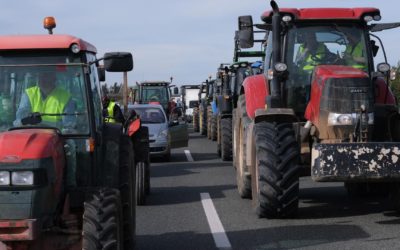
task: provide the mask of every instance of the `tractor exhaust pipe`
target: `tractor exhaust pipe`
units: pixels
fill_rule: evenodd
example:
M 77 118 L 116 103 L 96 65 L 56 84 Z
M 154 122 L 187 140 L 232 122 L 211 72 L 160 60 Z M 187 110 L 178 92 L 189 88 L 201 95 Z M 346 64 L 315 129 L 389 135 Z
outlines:
M 272 22 L 272 29 L 273 39 L 272 43 L 273 47 L 273 53 L 272 64 L 274 72 L 274 75 L 277 75 L 274 65 L 281 62 L 281 40 L 280 36 L 281 30 L 281 16 L 279 12 L 279 8 L 277 3 L 273 0 L 271 0 L 270 3 L 273 11 Z M 273 77 L 271 84 L 271 95 L 267 97 L 267 103 L 268 107 L 275 108 L 281 108 L 282 104 L 281 89 L 279 80 L 277 77 Z

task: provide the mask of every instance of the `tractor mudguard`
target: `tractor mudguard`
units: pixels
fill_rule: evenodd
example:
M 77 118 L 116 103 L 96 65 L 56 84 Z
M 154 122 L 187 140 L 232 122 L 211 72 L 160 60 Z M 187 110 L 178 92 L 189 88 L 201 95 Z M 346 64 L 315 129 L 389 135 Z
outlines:
M 262 73 L 261 75 L 256 75 L 247 77 L 244 81 L 243 84 L 245 92 L 246 106 L 246 110 L 247 114 L 251 119 L 255 119 L 255 111 L 258 109 L 265 109 L 265 104 L 266 96 L 269 95 L 269 90 L 267 87 L 267 82 L 265 77 Z
M 211 102 L 211 107 L 213 115 L 217 115 L 219 111 L 217 104 L 217 103 L 215 100 Z
M 129 135 L 122 135 L 122 125 L 118 123 L 105 123 L 104 127 L 102 147 L 102 157 L 101 166 L 96 166 L 99 170 L 99 181 L 98 185 L 100 186 L 117 187 L 119 179 L 119 175 L 118 171 L 119 167 L 120 137 Z
M 317 143 L 313 145 L 312 151 L 311 174 L 313 180 L 321 182 L 336 181 L 364 181 L 368 180 L 381 181 L 400 181 L 400 142 L 370 142 L 368 143 Z

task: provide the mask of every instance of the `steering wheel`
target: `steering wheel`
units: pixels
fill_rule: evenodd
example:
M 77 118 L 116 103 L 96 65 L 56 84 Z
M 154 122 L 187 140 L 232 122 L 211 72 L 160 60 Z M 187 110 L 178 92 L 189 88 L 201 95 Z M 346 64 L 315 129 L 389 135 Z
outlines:
M 341 58 L 337 55 L 333 53 L 329 52 L 328 53 L 324 52 L 326 53 L 321 53 L 319 54 L 321 58 L 319 58 L 315 55 L 311 55 L 311 59 L 318 63 L 316 64 L 338 65 L 339 63 L 339 65 L 343 64 L 343 59 Z

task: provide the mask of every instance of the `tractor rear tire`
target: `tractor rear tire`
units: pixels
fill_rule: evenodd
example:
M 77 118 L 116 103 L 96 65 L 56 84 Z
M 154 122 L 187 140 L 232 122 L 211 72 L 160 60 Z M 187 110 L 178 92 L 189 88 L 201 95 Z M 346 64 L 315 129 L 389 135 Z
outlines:
M 228 161 L 232 160 L 232 119 L 230 118 L 225 118 L 221 119 L 221 157 L 223 161 Z
M 136 230 L 135 226 L 136 210 L 135 188 L 136 184 L 135 171 L 135 154 L 138 154 L 140 152 L 133 151 L 134 146 L 130 137 L 126 136 L 122 136 L 120 142 L 119 167 L 119 189 L 121 198 L 123 215 L 124 241 L 124 245 L 126 249 L 134 248 L 136 235 L 135 234 Z
M 145 194 L 148 195 L 150 194 L 151 185 L 150 182 L 150 160 L 145 163 Z
M 212 141 L 216 141 L 217 140 L 218 132 L 217 121 L 218 123 L 218 117 L 213 115 L 211 121 L 211 139 Z
M 194 132 L 198 132 L 200 131 L 199 120 L 199 112 L 198 108 L 194 108 L 193 113 L 193 128 Z
M 254 169 L 252 190 L 253 204 L 259 217 L 276 218 L 282 218 L 293 217 L 298 213 L 299 190 L 299 170 L 300 150 L 295 135 L 292 124 L 284 123 L 281 124 L 264 122 L 265 121 L 255 124 L 254 135 L 256 148 L 255 155 L 256 165 Z
M 84 203 L 83 223 L 82 236 L 82 249 L 86 249 L 90 250 L 95 249 L 118 249 L 120 250 L 125 249 L 123 239 L 123 223 L 124 219 L 122 213 L 122 209 L 120 193 L 117 189 L 107 188 L 103 188 L 93 194 Z
M 232 153 L 232 164 L 234 168 L 235 169 L 236 169 L 237 163 L 237 147 L 238 137 L 237 139 L 238 133 L 238 122 L 237 114 L 237 109 L 233 109 L 232 114 Z
M 144 205 L 145 203 L 146 198 L 145 189 L 145 181 L 146 183 L 145 176 L 145 163 L 143 162 L 138 162 L 136 165 L 136 204 L 139 205 Z

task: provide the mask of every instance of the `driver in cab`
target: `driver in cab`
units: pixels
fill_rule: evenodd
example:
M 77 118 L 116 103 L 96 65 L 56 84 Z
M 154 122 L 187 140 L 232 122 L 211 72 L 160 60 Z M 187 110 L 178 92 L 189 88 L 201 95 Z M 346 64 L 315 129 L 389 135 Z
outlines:
M 325 44 L 318 42 L 314 33 L 309 34 L 304 34 L 303 36 L 305 40 L 303 44 L 301 44 L 298 50 L 296 57 L 296 64 L 302 69 L 307 72 L 309 72 L 313 70 L 315 66 L 322 64 L 327 56 L 331 53 L 325 45 Z
M 42 124 L 54 127 L 59 127 L 62 125 L 63 128 L 74 128 L 76 124 L 74 116 L 64 114 L 73 114 L 75 111 L 75 106 L 73 101 L 69 92 L 57 86 L 56 85 L 56 71 L 43 71 L 38 73 L 38 81 L 37 85 L 26 89 L 22 95 L 18 109 L 16 113 L 16 119 L 14 122 L 14 126 L 18 126 L 25 125 L 24 118 L 28 117 L 34 113 L 40 113 Z

